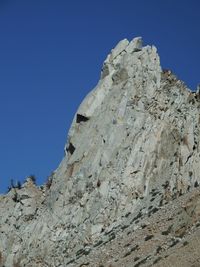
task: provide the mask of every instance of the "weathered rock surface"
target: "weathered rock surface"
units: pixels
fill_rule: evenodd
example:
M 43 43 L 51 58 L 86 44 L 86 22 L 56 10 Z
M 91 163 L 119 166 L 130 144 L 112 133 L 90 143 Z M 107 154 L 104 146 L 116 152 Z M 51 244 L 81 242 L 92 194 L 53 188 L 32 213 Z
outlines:
M 63 160 L 44 187 L 36 187 L 30 178 L 21 189 L 13 188 L 6 196 L 0 196 L 0 266 L 10 267 L 69 266 L 136 266 L 200 266 L 198 237 L 200 236 L 200 194 L 199 185 L 200 131 L 199 122 L 200 98 L 198 93 L 193 93 L 169 70 L 162 70 L 156 48 L 152 46 L 142 46 L 142 38 L 136 38 L 131 41 L 123 40 L 112 50 L 103 64 L 100 81 L 84 100 L 76 113 L 69 132 Z

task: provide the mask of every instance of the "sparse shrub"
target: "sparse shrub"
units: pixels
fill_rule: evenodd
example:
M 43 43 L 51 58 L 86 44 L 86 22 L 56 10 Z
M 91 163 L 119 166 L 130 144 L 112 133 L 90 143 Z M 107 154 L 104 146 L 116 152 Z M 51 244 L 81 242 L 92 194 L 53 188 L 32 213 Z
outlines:
M 167 229 L 167 230 L 161 232 L 162 235 L 169 235 L 172 229 L 173 225 L 170 225 Z
M 8 192 L 12 189 L 14 188 L 21 189 L 21 182 L 19 181 L 18 180 L 15 184 L 13 179 L 10 179 L 10 185 L 8 187 L 8 191 L 6 192 Z
M 156 254 L 158 254 L 162 249 L 161 245 L 160 247 L 159 245 L 156 250 Z
M 12 188 L 9 186 L 8 185 L 7 192 L 7 193 L 11 191 Z
M 167 189 L 169 186 L 169 181 L 166 181 L 163 185 L 162 183 L 162 187 L 165 189 Z
M 12 198 L 13 201 L 15 202 L 19 202 L 18 195 L 16 191 L 16 189 Z
M 50 189 L 50 188 L 52 184 L 53 179 L 52 176 L 49 176 L 47 179 L 46 184 L 46 188 L 49 189 Z
M 17 188 L 20 189 L 21 189 L 21 182 L 19 181 L 17 181 Z
M 8 187 L 8 192 L 13 188 L 15 188 L 14 181 L 13 179 L 10 179 L 10 185 Z
M 184 246 L 188 245 L 188 241 L 184 241 L 183 243 L 183 247 Z
M 36 182 L 36 176 L 32 174 L 28 176 L 29 180 L 30 178 L 35 185 Z

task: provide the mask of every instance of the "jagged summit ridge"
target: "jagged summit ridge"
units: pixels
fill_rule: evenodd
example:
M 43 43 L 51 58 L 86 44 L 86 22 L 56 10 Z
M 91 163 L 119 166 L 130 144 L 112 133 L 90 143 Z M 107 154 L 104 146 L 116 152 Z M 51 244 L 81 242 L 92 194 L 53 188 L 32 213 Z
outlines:
M 100 80 L 97 85 L 84 99 L 75 115 L 70 129 L 65 147 L 65 155 L 60 165 L 51 178 L 51 184 L 38 189 L 30 180 L 20 189 L 14 189 L 0 199 L 0 211 L 5 214 L 0 220 L 0 252 L 2 256 L 2 265 L 9 267 L 18 261 L 21 266 L 62 266 L 98 266 L 112 262 L 117 266 L 133 266 L 133 262 L 127 262 L 118 255 L 109 258 L 103 249 L 105 245 L 114 242 L 127 229 L 137 233 L 143 224 L 142 220 L 146 221 L 157 212 L 161 213 L 164 206 L 197 187 L 199 183 L 199 94 L 191 93 L 179 79 L 170 71 L 161 69 L 159 57 L 154 46 L 142 46 L 142 37 L 137 37 L 131 41 L 123 40 L 112 50 L 103 64 Z M 155 259 L 153 251 L 148 258 L 149 267 Z M 97 258 L 90 256 L 95 254 L 100 249 L 101 253 Z M 140 245 L 141 252 L 144 246 Z M 97 244 L 102 244 L 102 249 Z M 139 255 L 138 243 L 137 254 Z
M 134 76 L 142 66 L 145 60 L 147 70 L 152 70 L 152 75 L 156 76 L 152 78 L 157 82 L 157 88 L 161 87 L 159 86 L 160 78 L 159 73 L 161 73 L 160 63 L 156 48 L 148 46 L 142 48 L 142 41 L 141 37 L 134 38 L 129 44 L 127 39 L 122 40 L 118 44 L 111 52 L 108 56 L 103 65 L 101 76 L 101 79 L 96 87 L 92 91 L 85 99 L 79 108 L 78 113 L 82 114 L 87 117 L 91 116 L 98 105 L 100 105 L 104 98 L 108 92 L 106 89 L 121 82 L 126 81 L 130 78 L 138 79 L 140 77 Z M 145 81 L 145 76 L 144 76 L 140 78 L 143 78 Z M 150 94 L 150 92 L 147 93 Z

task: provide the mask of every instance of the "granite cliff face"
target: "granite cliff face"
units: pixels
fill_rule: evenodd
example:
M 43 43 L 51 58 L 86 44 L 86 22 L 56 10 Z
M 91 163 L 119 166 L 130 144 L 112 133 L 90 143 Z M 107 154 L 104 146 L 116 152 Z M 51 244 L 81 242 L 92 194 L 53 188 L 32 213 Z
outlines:
M 200 192 L 199 188 L 200 156 L 200 131 L 199 122 L 200 98 L 198 93 L 193 93 L 169 70 L 162 70 L 156 48 L 152 46 L 142 46 L 142 38 L 136 38 L 131 41 L 123 40 L 112 50 L 103 64 L 100 81 L 84 100 L 76 113 L 70 129 L 65 147 L 65 156 L 57 170 L 53 173 L 46 185 L 38 188 L 29 178 L 21 189 L 14 188 L 6 195 L 0 197 L 0 267 L 37 267 L 50 266 L 54 267 L 91 266 L 105 267 L 112 266 L 200 266 L 198 236 L 200 236 Z

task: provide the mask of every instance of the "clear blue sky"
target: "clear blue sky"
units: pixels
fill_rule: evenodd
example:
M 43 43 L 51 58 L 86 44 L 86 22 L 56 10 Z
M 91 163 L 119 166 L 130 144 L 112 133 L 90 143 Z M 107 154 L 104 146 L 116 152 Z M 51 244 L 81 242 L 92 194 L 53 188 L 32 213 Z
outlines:
M 36 174 L 38 184 L 43 183 L 47 177 L 58 165 L 64 154 L 63 150 L 68 130 L 75 112 L 84 96 L 93 88 L 99 79 L 100 71 L 103 61 L 111 49 L 123 38 L 131 39 L 137 36 L 142 36 L 145 44 L 155 44 L 159 52 L 163 68 L 170 68 L 193 90 L 200 81 L 200 17 L 200 0 L 168 0 L 164 1 L 156 0 L 149 1 L 145 0 L 103 0 L 99 1 L 89 0 L 0 0 L 0 192 L 5 192 L 11 178 L 23 181 L 28 174 Z

